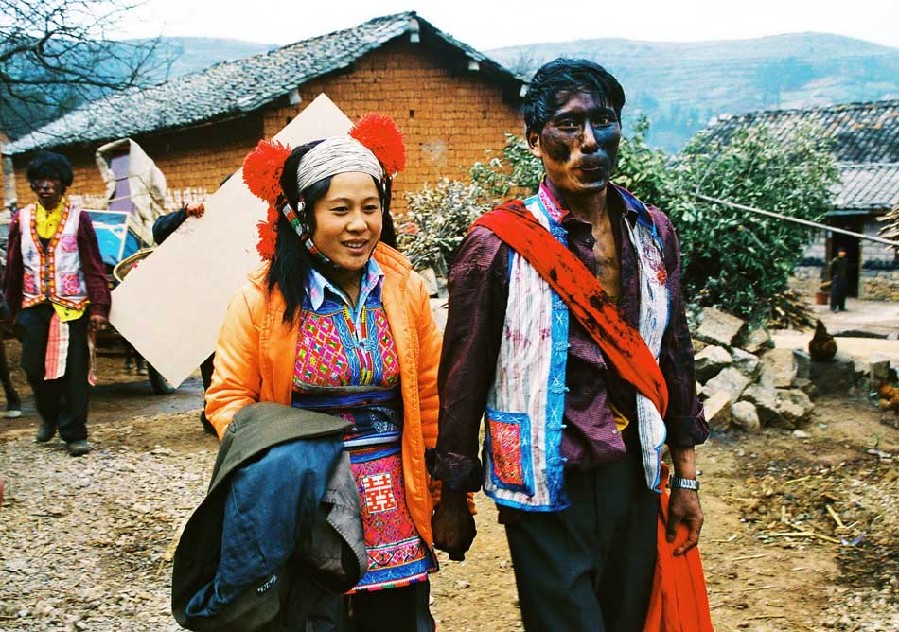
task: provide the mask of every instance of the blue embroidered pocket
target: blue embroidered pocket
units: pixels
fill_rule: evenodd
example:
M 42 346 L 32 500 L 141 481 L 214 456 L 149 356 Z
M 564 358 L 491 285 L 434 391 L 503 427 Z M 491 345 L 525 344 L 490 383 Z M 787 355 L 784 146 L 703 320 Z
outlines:
M 485 435 L 485 448 L 489 457 L 488 465 L 491 482 L 499 488 L 520 492 L 530 495 L 534 494 L 533 466 L 530 441 L 531 436 L 530 419 L 528 413 L 512 413 L 496 411 L 488 408 L 486 412 L 487 425 Z

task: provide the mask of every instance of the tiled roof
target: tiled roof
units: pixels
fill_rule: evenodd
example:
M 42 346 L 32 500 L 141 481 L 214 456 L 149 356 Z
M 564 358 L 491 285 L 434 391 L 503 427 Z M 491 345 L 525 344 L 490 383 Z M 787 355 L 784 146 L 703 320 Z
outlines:
M 456 49 L 460 55 L 480 65 L 480 70 L 493 79 L 520 86 L 523 80 L 483 54 L 451 37 L 410 11 L 373 19 L 358 26 L 296 43 L 240 60 L 218 63 L 203 71 L 180 77 L 154 87 L 117 93 L 91 103 L 3 147 L 3 154 L 16 155 L 36 149 L 81 143 L 103 141 L 220 120 L 254 111 L 288 94 L 294 89 L 311 80 L 348 67 L 364 55 L 403 35 L 418 33 L 421 41 L 430 38 Z
M 899 163 L 847 164 L 842 162 L 839 167 L 841 181 L 837 193 L 835 208 L 839 210 L 852 210 L 881 211 L 889 209 L 899 201 Z
M 777 138 L 784 138 L 800 124 L 811 123 L 820 128 L 835 140 L 834 151 L 838 162 L 857 163 L 899 163 L 899 98 L 876 101 L 844 104 L 805 109 L 763 111 L 737 115 L 725 115 L 714 118 L 705 132 L 711 140 L 727 140 L 736 130 L 764 123 Z
M 726 115 L 715 118 L 703 133 L 706 140 L 725 142 L 738 130 L 757 125 L 766 125 L 776 139 L 785 140 L 802 124 L 813 124 L 834 140 L 833 151 L 838 162 L 841 181 L 835 188 L 836 199 L 834 207 L 836 211 L 881 211 L 890 208 L 899 201 L 899 98 L 876 101 L 844 104 L 800 110 L 761 111 L 740 115 Z

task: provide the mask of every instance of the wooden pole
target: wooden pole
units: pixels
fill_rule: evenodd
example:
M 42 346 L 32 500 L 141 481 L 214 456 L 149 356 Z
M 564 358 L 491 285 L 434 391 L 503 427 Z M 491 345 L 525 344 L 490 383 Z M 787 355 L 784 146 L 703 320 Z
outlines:
M 811 227 L 885 244 L 894 247 L 899 248 L 899 242 L 880 237 L 862 234 L 851 231 L 804 219 L 791 217 L 745 205 L 731 202 L 703 195 L 698 193 L 693 193 L 694 197 L 701 200 L 713 203 L 720 204 L 774 218 L 793 222 L 805 225 Z

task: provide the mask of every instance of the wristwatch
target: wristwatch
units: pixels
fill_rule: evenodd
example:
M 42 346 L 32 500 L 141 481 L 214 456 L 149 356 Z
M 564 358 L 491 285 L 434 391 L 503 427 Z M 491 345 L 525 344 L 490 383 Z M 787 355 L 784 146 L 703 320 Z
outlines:
M 700 486 L 699 482 L 695 479 L 688 479 L 675 476 L 671 476 L 669 480 L 669 488 L 687 489 L 695 491 L 698 491 Z

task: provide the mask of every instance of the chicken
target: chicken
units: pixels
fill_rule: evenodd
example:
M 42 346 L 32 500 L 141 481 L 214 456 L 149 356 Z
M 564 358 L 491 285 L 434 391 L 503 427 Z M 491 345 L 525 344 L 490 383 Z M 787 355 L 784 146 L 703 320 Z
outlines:
M 818 320 L 813 338 L 809 342 L 808 346 L 810 357 L 813 361 L 829 361 L 835 357 L 837 350 L 837 344 L 834 337 L 828 334 L 821 320 Z
M 879 406 L 881 410 L 881 422 L 892 427 L 899 427 L 899 387 L 892 385 L 889 379 L 884 379 L 878 388 Z M 893 411 L 892 421 L 887 415 L 888 411 Z

